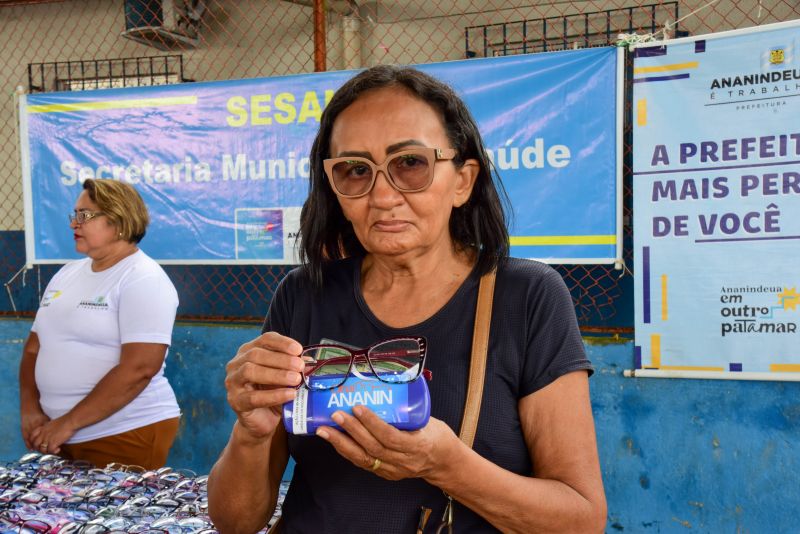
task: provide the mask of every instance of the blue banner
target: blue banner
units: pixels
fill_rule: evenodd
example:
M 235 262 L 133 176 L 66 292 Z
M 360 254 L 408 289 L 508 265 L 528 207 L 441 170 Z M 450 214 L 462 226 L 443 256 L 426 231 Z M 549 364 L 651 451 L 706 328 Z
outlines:
M 788 378 L 777 374 L 800 372 L 798 268 L 800 257 L 800 125 L 800 27 L 794 22 L 640 47 L 634 51 L 634 205 L 636 368 L 655 371 L 692 371 L 722 378 L 753 376 Z
M 26 239 L 29 263 L 57 263 L 77 257 L 66 220 L 86 178 L 117 179 L 133 184 L 142 194 L 153 220 L 141 248 L 161 263 L 297 263 L 294 242 L 298 228 L 299 212 L 308 192 L 309 153 L 322 110 L 337 88 L 355 74 L 352 70 L 294 76 L 119 89 L 29 95 L 21 100 L 21 125 L 26 202 Z M 489 152 L 512 199 L 514 215 L 511 242 L 513 255 L 566 263 L 612 262 L 621 257 L 619 182 L 618 52 L 616 48 L 595 49 L 423 65 L 419 68 L 451 84 L 466 101 L 479 124 Z

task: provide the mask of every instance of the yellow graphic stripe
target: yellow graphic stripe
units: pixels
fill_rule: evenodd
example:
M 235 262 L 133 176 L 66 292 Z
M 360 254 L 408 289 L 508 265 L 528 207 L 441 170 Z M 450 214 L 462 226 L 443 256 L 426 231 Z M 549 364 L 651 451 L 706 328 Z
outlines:
M 699 67 L 699 62 L 695 61 L 691 62 L 681 63 L 658 66 L 650 66 L 634 68 L 633 73 L 636 74 L 641 74 L 661 72 L 665 72 L 688 69 Z
M 658 369 L 665 370 L 675 370 L 698 371 L 714 371 L 725 372 L 725 367 L 705 366 L 662 366 Z
M 616 244 L 616 235 L 576 235 L 574 236 L 510 236 L 509 241 L 511 246 L 537 246 L 560 245 L 611 245 Z
M 662 321 L 668 321 L 668 298 L 667 291 L 668 283 L 667 275 L 663 274 L 665 275 L 661 275 L 661 317 Z
M 800 372 L 800 364 L 770 364 L 770 372 Z
M 636 107 L 636 121 L 638 126 L 645 126 L 647 123 L 647 103 L 646 99 L 638 99 Z
M 189 96 L 154 98 L 86 102 L 60 104 L 32 105 L 27 107 L 28 113 L 46 113 L 80 111 L 88 111 L 118 109 L 125 109 L 182 105 L 196 105 L 198 98 L 194 96 Z
M 660 351 L 660 334 L 651 334 L 651 367 L 661 368 L 660 359 L 661 356 Z

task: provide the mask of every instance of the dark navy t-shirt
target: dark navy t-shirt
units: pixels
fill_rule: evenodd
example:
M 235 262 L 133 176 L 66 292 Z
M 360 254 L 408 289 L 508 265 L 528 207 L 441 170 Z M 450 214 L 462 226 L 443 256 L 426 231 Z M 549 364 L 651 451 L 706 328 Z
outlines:
M 518 401 L 567 373 L 582 369 L 591 370 L 579 332 L 571 297 L 560 275 L 543 263 L 511 258 L 503 262 L 498 269 L 494 298 L 484 391 L 474 448 L 479 454 L 507 470 L 527 477 L 534 473 L 523 435 L 518 414 Z M 444 421 L 458 434 L 465 401 L 479 278 L 474 271 L 442 309 L 420 324 L 403 328 L 390 328 L 374 316 L 363 299 L 360 286 L 360 257 L 332 262 L 324 272 L 324 289 L 315 293 L 301 269 L 290 272 L 277 289 L 264 324 L 264 331 L 276 331 L 308 346 L 326 338 L 361 348 L 397 334 L 426 336 L 428 343 L 426 366 L 434 375 L 429 384 L 431 399 L 431 416 Z M 283 531 L 311 533 L 374 532 L 407 534 L 415 531 L 421 505 L 434 509 L 426 531 L 433 531 L 445 507 L 443 491 L 418 478 L 390 482 L 354 465 L 339 455 L 331 445 L 316 436 L 289 436 L 289 450 L 296 463 L 293 478 L 283 506 Z M 454 520 L 455 532 L 496 532 L 490 524 L 462 505 L 456 504 Z

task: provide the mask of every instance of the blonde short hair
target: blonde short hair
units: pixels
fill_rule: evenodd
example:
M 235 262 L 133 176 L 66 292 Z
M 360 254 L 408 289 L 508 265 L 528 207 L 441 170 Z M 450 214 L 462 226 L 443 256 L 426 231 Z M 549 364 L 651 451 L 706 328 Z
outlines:
M 88 179 L 83 182 L 83 189 L 87 191 L 90 198 L 106 216 L 111 223 L 117 228 L 121 239 L 134 243 L 139 243 L 146 233 L 146 228 L 150 221 L 148 211 L 143 200 L 135 188 L 128 184 L 119 181 L 108 179 L 97 180 Z

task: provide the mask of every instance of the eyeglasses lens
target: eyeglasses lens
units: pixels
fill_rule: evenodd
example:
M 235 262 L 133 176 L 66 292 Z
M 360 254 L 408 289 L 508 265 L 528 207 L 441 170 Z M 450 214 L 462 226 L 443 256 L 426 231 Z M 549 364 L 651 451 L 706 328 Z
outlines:
M 4 510 L 0 515 L 0 525 L 5 526 L 13 526 L 19 524 L 22 520 L 20 516 L 16 512 L 12 510 Z
M 391 158 L 387 163 L 389 177 L 397 189 L 404 191 L 417 191 L 425 188 L 431 180 L 432 165 L 427 154 L 404 153 Z M 364 160 L 357 160 L 353 159 L 340 162 L 333 166 L 333 177 L 336 188 L 342 194 L 346 196 L 358 196 L 368 191 L 374 180 L 374 167 Z
M 373 173 L 372 169 L 366 162 L 355 160 L 349 160 L 340 162 L 333 166 L 333 177 L 336 188 L 340 194 L 348 196 L 357 196 L 369 189 L 372 183 L 372 177 Z
M 422 363 L 422 350 L 418 341 L 414 339 L 400 339 L 398 340 L 390 340 L 375 346 L 369 351 L 368 356 L 374 370 L 380 380 L 393 383 L 403 383 L 412 381 L 419 376 Z M 371 373 L 368 368 L 363 370 L 362 374 Z M 369 367 L 365 361 L 362 366 Z
M 426 187 L 431 176 L 432 164 L 428 161 L 428 157 L 422 154 L 402 154 L 389 161 L 388 166 L 390 176 L 397 187 L 402 190 L 414 191 Z
M 306 369 L 304 373 L 304 379 L 309 389 L 317 389 L 322 390 L 337 387 L 346 379 L 352 353 L 343 348 L 331 347 L 319 347 L 305 350 L 301 356 L 306 363 Z
M 108 527 L 100 523 L 87 523 L 81 531 L 81 534 L 104 534 L 112 530 Z

